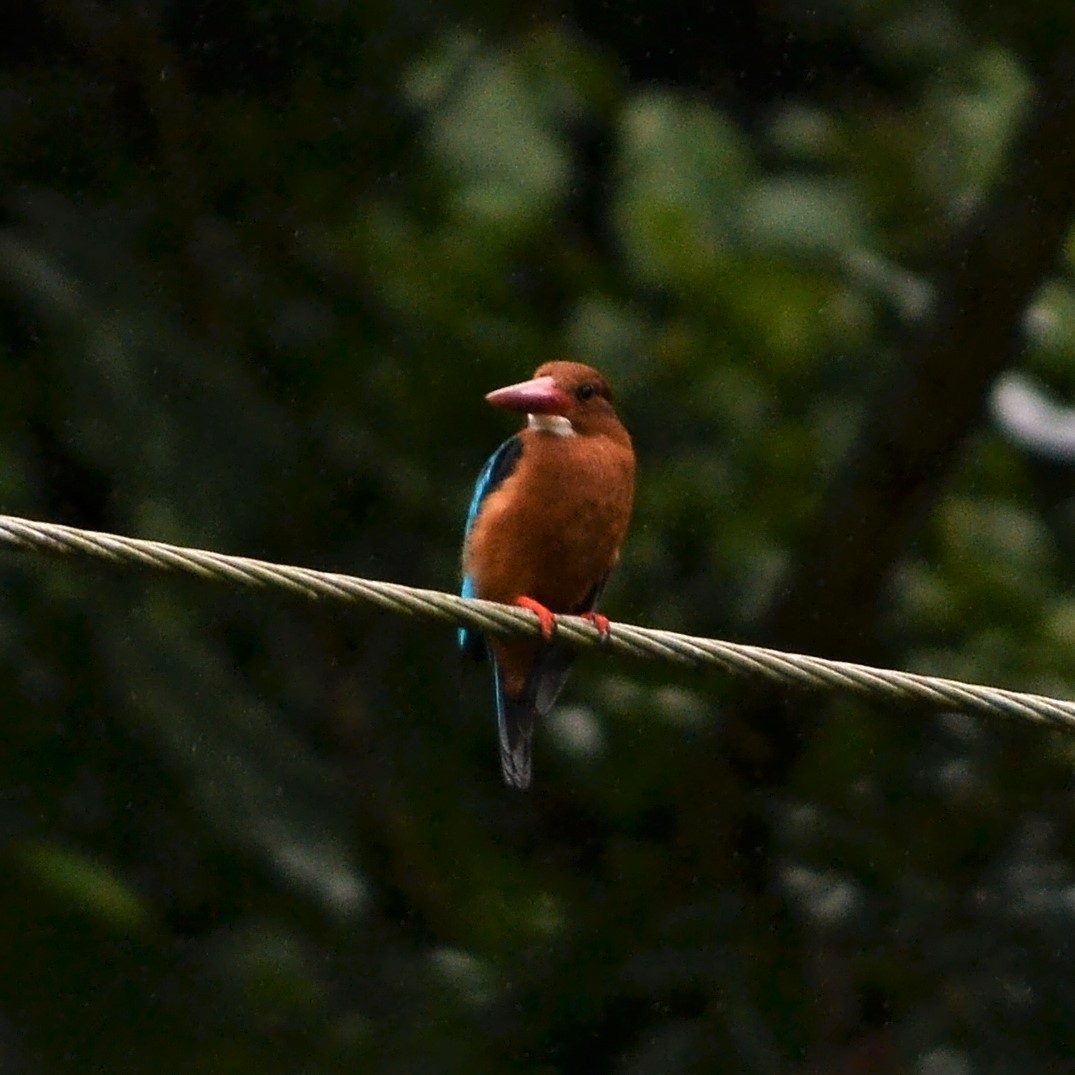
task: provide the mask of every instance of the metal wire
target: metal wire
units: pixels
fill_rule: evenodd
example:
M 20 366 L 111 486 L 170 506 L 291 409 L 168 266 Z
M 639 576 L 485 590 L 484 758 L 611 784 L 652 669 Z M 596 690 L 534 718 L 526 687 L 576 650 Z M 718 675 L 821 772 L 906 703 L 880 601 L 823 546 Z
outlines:
M 713 668 L 751 678 L 763 678 L 780 686 L 846 695 L 893 704 L 914 704 L 963 713 L 1026 719 L 1075 733 L 1075 702 L 948 679 L 878 668 L 730 642 L 616 623 L 606 640 L 590 622 L 574 616 L 556 616 L 557 638 L 581 646 L 600 646 L 606 650 L 698 668 Z M 100 532 L 0 515 L 0 545 L 57 555 L 79 555 L 119 564 L 136 564 L 166 572 L 186 572 L 208 580 L 258 589 L 279 588 L 307 598 L 373 604 L 388 611 L 441 620 L 505 637 L 539 634 L 538 618 L 529 610 L 447 593 Z

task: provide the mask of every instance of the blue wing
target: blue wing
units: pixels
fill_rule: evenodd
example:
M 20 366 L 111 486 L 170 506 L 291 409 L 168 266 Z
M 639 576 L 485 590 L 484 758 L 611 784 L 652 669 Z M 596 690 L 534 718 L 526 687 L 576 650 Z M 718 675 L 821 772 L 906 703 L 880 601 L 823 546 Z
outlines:
M 464 544 L 469 537 L 484 501 L 495 490 L 513 473 L 523 452 L 523 441 L 517 434 L 503 443 L 487 461 L 478 477 L 470 503 L 464 533 Z M 458 632 L 458 646 L 466 655 L 479 658 L 485 654 L 485 643 L 480 633 L 468 628 L 460 628 Z M 468 574 L 462 579 L 461 594 L 464 598 L 472 598 L 476 596 L 474 581 Z

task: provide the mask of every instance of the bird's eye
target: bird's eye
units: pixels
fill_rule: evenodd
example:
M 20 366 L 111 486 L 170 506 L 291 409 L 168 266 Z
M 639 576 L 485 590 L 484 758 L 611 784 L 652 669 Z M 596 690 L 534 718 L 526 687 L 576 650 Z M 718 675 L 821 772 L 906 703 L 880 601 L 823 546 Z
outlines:
M 596 394 L 597 390 L 596 386 L 592 384 L 584 384 L 577 389 L 575 394 L 577 399 L 581 402 L 585 402 L 589 400 Z

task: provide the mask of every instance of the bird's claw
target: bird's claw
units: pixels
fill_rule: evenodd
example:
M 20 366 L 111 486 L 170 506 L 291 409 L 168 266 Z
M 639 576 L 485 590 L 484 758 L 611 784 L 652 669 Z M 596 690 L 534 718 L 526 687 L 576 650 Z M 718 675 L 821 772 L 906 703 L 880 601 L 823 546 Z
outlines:
M 542 636 L 545 642 L 551 641 L 555 630 L 555 615 L 545 606 L 539 602 L 527 596 L 519 596 L 514 602 L 517 606 L 527 609 L 535 613 L 539 620 Z
M 595 627 L 599 634 L 601 643 L 607 642 L 611 633 L 611 627 L 609 619 L 602 614 L 595 611 L 581 613 L 580 618 L 588 621 Z

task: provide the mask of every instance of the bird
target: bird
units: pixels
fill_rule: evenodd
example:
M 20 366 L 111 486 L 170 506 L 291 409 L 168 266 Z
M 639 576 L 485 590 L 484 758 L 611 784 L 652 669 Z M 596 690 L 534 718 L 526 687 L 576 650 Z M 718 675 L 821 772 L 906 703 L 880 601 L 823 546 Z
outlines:
M 539 366 L 531 379 L 489 392 L 485 398 L 492 406 L 526 414 L 525 428 L 501 444 L 481 470 L 469 506 L 462 553 L 462 595 L 525 607 L 538 615 L 542 638 L 487 638 L 470 627 L 459 629 L 459 647 L 467 656 L 492 658 L 502 776 L 507 786 L 523 790 L 531 786 L 533 733 L 536 719 L 548 715 L 567 679 L 574 652 L 553 642 L 555 613 L 586 616 L 606 638 L 611 630 L 608 619 L 596 611 L 596 605 L 626 537 L 634 498 L 635 458 L 631 437 L 616 413 L 608 381 L 595 369 L 574 361 L 552 361 Z

